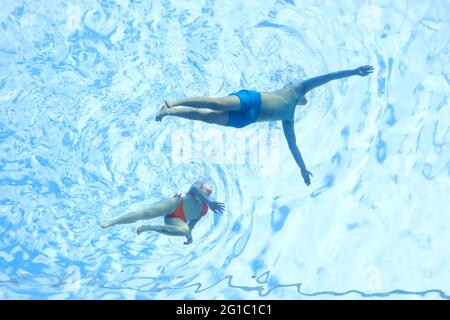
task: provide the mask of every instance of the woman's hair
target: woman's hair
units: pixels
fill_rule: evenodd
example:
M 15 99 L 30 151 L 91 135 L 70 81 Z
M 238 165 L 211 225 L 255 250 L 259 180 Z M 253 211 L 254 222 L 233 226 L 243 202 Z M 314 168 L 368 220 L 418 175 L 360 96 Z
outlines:
M 207 191 L 208 194 L 206 195 L 209 196 L 212 194 L 212 186 L 208 184 L 204 184 L 203 183 L 202 188 Z

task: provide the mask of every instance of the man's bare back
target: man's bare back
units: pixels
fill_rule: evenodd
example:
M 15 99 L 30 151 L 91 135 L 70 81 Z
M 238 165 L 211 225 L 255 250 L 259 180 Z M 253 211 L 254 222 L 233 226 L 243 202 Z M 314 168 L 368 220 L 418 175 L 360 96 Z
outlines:
M 279 90 L 272 92 L 261 92 L 262 99 L 260 112 L 258 117 L 257 122 L 270 121 L 280 120 L 281 121 L 289 120 L 293 120 L 295 111 L 297 104 L 304 99 L 302 95 L 299 95 L 294 86 L 289 86 L 289 87 Z

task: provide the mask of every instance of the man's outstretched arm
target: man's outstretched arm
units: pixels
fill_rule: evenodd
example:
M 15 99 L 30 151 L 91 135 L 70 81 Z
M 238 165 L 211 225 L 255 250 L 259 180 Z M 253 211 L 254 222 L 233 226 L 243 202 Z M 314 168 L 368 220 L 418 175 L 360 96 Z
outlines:
M 352 76 L 357 75 L 362 76 L 366 76 L 373 72 L 374 68 L 370 65 L 366 65 L 352 70 L 346 70 L 335 72 L 328 74 L 308 79 L 302 82 L 299 86 L 300 91 L 305 94 L 309 91 L 330 81 Z
M 290 150 L 296 162 L 300 169 L 305 182 L 309 187 L 310 183 L 310 175 L 313 175 L 307 170 L 301 154 L 299 149 L 296 143 L 296 139 L 294 127 L 294 122 L 290 120 L 287 121 L 283 121 L 283 131 L 287 141 Z

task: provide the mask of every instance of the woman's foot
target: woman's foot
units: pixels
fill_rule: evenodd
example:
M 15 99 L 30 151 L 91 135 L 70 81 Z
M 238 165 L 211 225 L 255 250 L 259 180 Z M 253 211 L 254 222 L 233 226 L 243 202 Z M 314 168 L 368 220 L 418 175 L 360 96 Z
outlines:
M 175 104 L 176 100 L 165 100 L 165 105 L 166 103 L 167 108 L 171 108 L 175 106 Z
M 167 105 L 168 104 L 164 104 L 161 108 L 157 114 L 155 118 L 156 121 L 161 121 L 164 117 L 168 115 L 169 109 Z
M 141 226 L 137 228 L 137 234 L 139 235 L 143 232 L 147 231 L 152 230 L 151 226 Z

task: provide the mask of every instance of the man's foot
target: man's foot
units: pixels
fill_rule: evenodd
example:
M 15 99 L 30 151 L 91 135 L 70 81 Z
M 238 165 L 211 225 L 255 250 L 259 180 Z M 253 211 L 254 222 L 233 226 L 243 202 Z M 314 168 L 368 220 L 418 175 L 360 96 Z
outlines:
M 107 228 L 111 226 L 110 222 L 107 221 L 100 224 L 100 225 L 103 229 Z
M 161 121 L 164 117 L 168 115 L 168 111 L 169 109 L 165 103 L 161 108 L 157 114 L 155 118 L 156 121 Z

